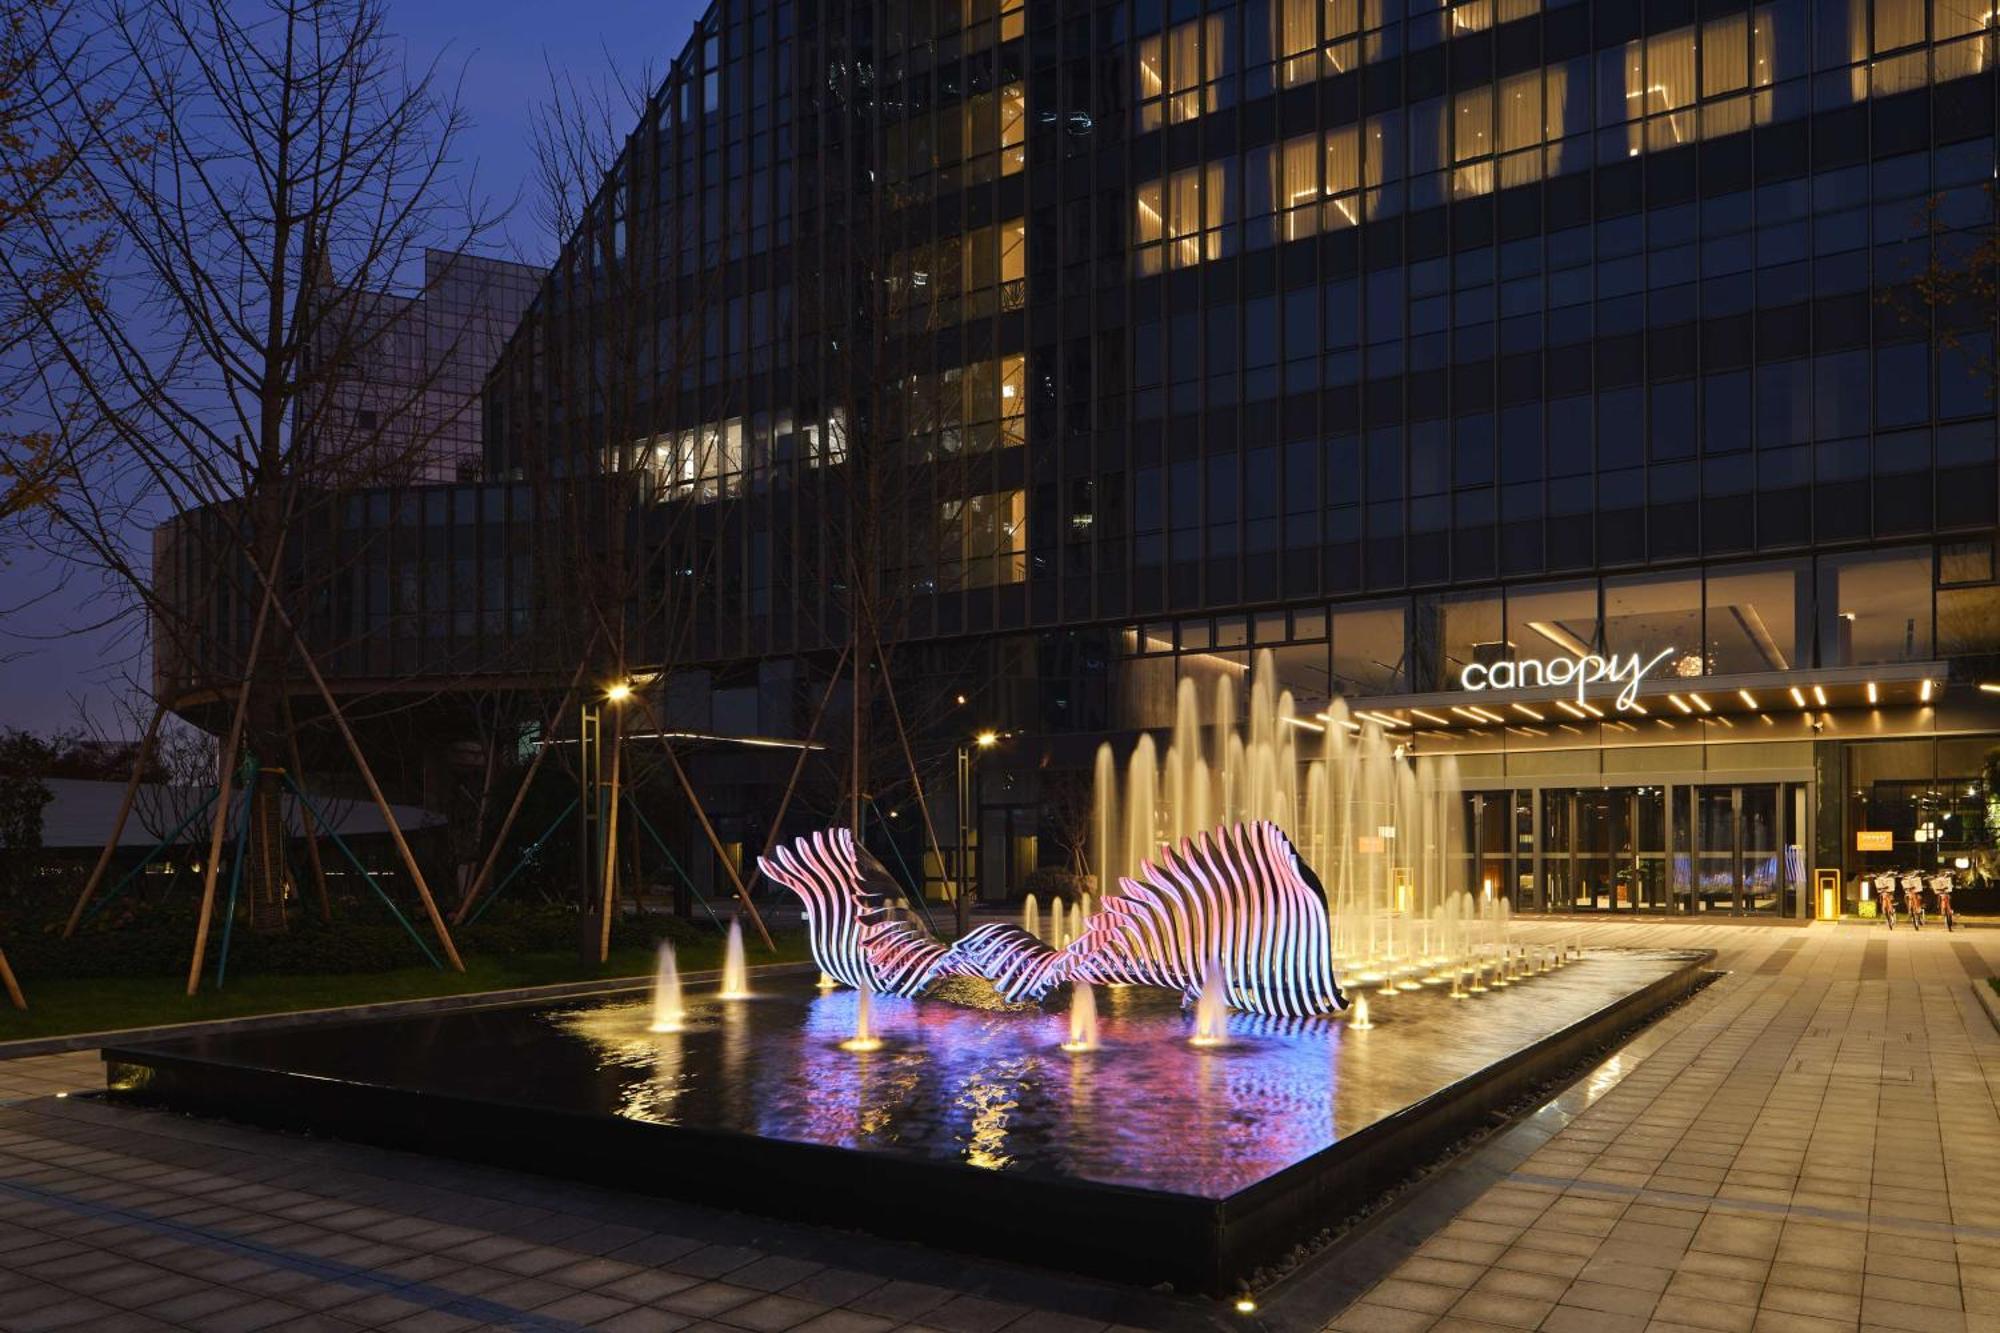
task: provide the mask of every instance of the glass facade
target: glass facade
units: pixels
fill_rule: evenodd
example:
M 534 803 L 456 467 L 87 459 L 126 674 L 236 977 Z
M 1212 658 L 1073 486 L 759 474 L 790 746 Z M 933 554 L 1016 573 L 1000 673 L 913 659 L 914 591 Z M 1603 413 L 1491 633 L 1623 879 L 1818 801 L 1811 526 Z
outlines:
M 486 386 L 486 474 L 531 495 L 600 472 L 633 482 L 617 520 L 634 564 L 635 659 L 738 682 L 786 663 L 823 679 L 850 634 L 857 579 L 932 697 L 970 697 L 984 720 L 1055 741 L 1165 724 L 1179 676 L 1241 672 L 1263 647 L 1302 703 L 1449 692 L 1466 665 L 1580 653 L 1670 653 L 1664 672 L 1692 681 L 1940 663 L 1938 685 L 1964 692 L 2000 663 L 1992 310 L 1925 306 L 1916 278 L 1993 223 L 1996 126 L 1993 14 L 1961 0 L 1236 0 L 1141 0 L 1062 6 L 971 0 L 866 9 L 809 0 L 718 0 L 671 69 Z M 1701 785 L 1699 758 L 1657 781 L 1487 775 L 1495 885 L 1516 886 L 1521 838 L 1545 848 L 1525 905 L 1760 910 L 1788 900 L 1844 815 L 1812 747 L 1862 743 L 1853 725 L 1765 772 Z M 405 613 L 518 631 L 544 613 L 508 567 L 544 548 L 522 537 L 476 537 L 408 598 L 392 554 L 341 602 L 364 640 Z M 1700 745 L 1744 739 L 1703 718 Z M 781 733 L 803 724 L 778 708 L 761 725 Z M 1612 718 L 1587 743 L 1618 745 Z

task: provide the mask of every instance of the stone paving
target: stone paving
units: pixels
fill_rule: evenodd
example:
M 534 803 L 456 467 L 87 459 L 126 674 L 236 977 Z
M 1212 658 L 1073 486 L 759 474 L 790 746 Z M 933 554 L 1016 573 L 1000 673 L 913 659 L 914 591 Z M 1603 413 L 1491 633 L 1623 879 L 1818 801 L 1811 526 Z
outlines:
M 1390 1255 L 1366 1278 L 1359 1246 L 1271 1288 L 1254 1314 L 904 1246 L 487 1169 L 51 1095 L 102 1086 L 94 1053 L 0 1061 L 0 1330 L 582 1328 L 831 1333 L 1102 1333 L 1123 1327 L 1482 1331 L 1543 1328 L 1564 1333 L 1676 1333 L 1680 1330 L 2000 1330 L 2000 1040 L 1966 982 L 2000 964 L 2000 931 L 1893 933 L 1875 928 L 1562 923 L 1522 926 L 1527 940 L 1714 947 L 1728 976 L 1613 1055 L 1557 1099 L 1388 1214 L 1372 1253 Z
M 1442 1225 L 1327 1326 L 1345 1333 L 1489 1333 L 1516 1329 L 1616 1333 L 2000 1330 L 2000 1038 L 1967 984 L 2000 963 L 2000 932 L 1888 931 L 1879 925 L 1799 928 L 1527 925 L 1529 940 L 1580 935 L 1586 944 L 1649 942 L 1713 946 L 1731 974 L 1621 1050 L 1571 1092 L 1565 1125 Z

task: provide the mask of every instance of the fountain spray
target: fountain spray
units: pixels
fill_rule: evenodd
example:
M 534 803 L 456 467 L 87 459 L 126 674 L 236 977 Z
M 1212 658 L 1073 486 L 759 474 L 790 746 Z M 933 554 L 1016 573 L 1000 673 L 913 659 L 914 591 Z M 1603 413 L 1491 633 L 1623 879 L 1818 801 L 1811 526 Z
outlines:
M 1073 988 L 1069 1022 L 1069 1038 L 1060 1048 L 1071 1053 L 1083 1053 L 1098 1049 L 1098 1026 L 1094 994 L 1088 982 L 1077 982 Z
M 663 1034 L 681 1031 L 685 1021 L 685 1012 L 675 950 L 671 941 L 662 940 L 658 948 L 651 1023 L 649 1029 L 652 1033 Z
M 750 994 L 740 921 L 732 916 L 727 935 L 720 993 L 720 998 L 727 1000 L 748 998 Z

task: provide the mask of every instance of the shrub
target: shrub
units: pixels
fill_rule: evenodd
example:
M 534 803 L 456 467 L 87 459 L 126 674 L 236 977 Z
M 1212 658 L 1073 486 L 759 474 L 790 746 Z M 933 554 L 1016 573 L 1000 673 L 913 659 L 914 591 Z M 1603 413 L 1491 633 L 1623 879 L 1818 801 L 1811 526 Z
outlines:
M 1024 882 L 1024 891 L 1040 898 L 1063 898 L 1075 903 L 1084 893 L 1092 892 L 1092 879 L 1064 868 L 1052 867 L 1040 867 L 1028 875 Z

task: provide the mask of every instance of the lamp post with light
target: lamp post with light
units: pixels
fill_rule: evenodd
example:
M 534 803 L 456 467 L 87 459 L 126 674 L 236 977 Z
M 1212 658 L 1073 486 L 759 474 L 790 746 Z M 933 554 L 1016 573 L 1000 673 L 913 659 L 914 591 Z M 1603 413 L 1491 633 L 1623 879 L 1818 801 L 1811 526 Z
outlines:
M 989 750 L 998 744 L 1002 734 L 992 729 L 984 729 L 957 746 L 957 786 L 958 828 L 955 887 L 957 933 L 961 938 L 969 931 L 971 910 L 971 859 L 970 832 L 973 816 L 973 761 L 978 752 Z
M 600 700 L 588 700 L 579 707 L 579 784 L 581 915 L 582 928 L 578 942 L 579 955 L 585 962 L 601 962 L 608 943 L 616 849 L 617 804 L 619 799 L 622 707 L 634 697 L 633 685 L 621 678 L 605 686 Z M 610 768 L 608 784 L 603 770 L 603 704 L 611 704 Z M 602 788 L 609 786 L 608 804 Z

